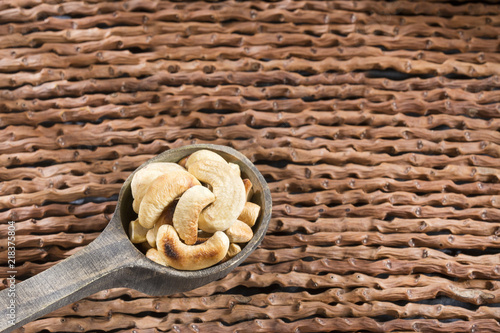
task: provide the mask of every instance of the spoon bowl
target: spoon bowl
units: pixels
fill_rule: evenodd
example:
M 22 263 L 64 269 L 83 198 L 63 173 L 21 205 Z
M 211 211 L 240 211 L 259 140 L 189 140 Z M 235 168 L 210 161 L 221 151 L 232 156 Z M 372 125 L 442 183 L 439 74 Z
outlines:
M 223 277 L 239 265 L 258 247 L 265 235 L 270 220 L 272 203 L 270 191 L 264 178 L 253 164 L 243 155 L 230 147 L 210 144 L 196 144 L 168 150 L 147 161 L 133 172 L 126 180 L 121 188 L 113 217 L 99 237 L 80 251 L 56 265 L 16 286 L 14 312 L 6 289 L 0 292 L 0 309 L 6 309 L 0 311 L 0 332 L 8 332 L 54 310 L 104 289 L 119 287 L 131 288 L 153 296 L 166 295 L 191 290 Z M 181 271 L 155 263 L 147 258 L 129 239 L 127 232 L 129 223 L 137 218 L 132 205 L 131 181 L 135 173 L 148 164 L 156 162 L 176 162 L 200 149 L 206 149 L 214 151 L 230 162 L 238 164 L 243 175 L 252 182 L 254 191 L 252 201 L 261 206 L 261 213 L 253 228 L 254 236 L 242 249 L 240 253 L 227 261 L 201 270 L 191 271 Z

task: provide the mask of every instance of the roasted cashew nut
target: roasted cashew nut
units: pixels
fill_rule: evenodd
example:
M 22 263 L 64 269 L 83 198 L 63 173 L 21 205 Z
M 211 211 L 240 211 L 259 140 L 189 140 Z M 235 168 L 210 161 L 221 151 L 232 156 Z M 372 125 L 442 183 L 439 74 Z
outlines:
M 159 228 L 156 242 L 159 252 L 163 257 L 167 264 L 172 267 L 181 270 L 195 270 L 207 268 L 221 261 L 225 256 L 228 250 L 230 243 L 228 237 L 221 231 L 215 232 L 213 236 L 203 243 L 198 245 L 185 245 L 180 239 L 174 227 L 169 225 L 164 225 Z
M 168 266 L 168 264 L 163 257 L 156 248 L 150 248 L 146 253 L 146 257 L 151 260 L 159 264 L 164 266 Z
M 231 171 L 231 167 L 226 162 L 222 162 L 214 160 L 201 160 L 189 165 L 188 170 L 194 176 L 201 181 L 210 185 L 215 196 L 215 201 L 202 211 L 199 218 L 199 228 L 207 232 L 223 231 L 229 228 L 236 220 L 242 211 L 246 201 L 245 187 L 241 178 Z
M 147 231 L 146 238 L 147 241 L 149 245 L 153 248 L 157 247 L 156 246 L 156 237 L 159 226 L 157 227 L 156 228 L 157 223 L 155 223 L 155 226 Z
M 141 243 L 146 241 L 146 235 L 148 231 L 149 230 L 145 228 L 139 223 L 138 219 L 135 220 L 130 222 L 129 227 L 129 237 L 132 243 L 137 244 L 137 243 Z
M 186 170 L 176 163 L 164 162 L 160 162 L 156 163 L 151 163 L 147 165 L 136 173 L 132 179 L 131 183 L 131 187 L 132 195 L 134 199 L 133 204 L 133 208 L 136 213 L 140 212 L 139 211 L 140 204 L 148 188 L 153 182 L 156 178 L 167 173 L 180 171 L 184 171 Z
M 200 185 L 196 185 L 185 191 L 181 196 L 175 209 L 173 216 L 173 225 L 182 240 L 188 245 L 196 244 L 198 232 L 198 221 L 201 211 L 209 204 L 215 200 L 214 194 L 207 188 Z
M 185 161 L 185 168 L 188 169 L 190 165 L 191 165 L 197 162 L 202 161 L 213 160 L 225 163 L 227 164 L 226 160 L 223 157 L 216 153 L 212 151 L 204 149 L 195 152 L 190 155 L 189 156 Z
M 236 220 L 225 232 L 229 239 L 231 243 L 245 243 L 251 240 L 253 236 L 253 232 L 251 228 L 245 223 L 239 220 Z
M 255 224 L 260 212 L 260 206 L 252 202 L 247 201 L 238 219 L 239 220 L 246 223 L 248 226 L 253 227 Z
M 231 170 L 236 176 L 240 177 L 241 171 L 239 165 L 235 163 L 228 163 L 229 166 Z
M 253 190 L 253 185 L 251 181 L 248 179 L 246 177 L 243 181 L 245 189 L 247 201 L 250 201 L 254 191 Z
M 228 251 L 223 261 L 226 261 L 232 258 L 238 254 L 242 250 L 240 246 L 238 244 L 234 243 L 230 243 L 230 247 L 229 245 Z
M 242 251 L 241 247 L 253 237 L 252 227 L 260 214 L 260 206 L 249 201 L 253 196 L 253 183 L 248 179 L 242 179 L 240 165 L 225 160 L 222 156 L 210 150 L 200 150 L 183 158 L 177 163 L 152 163 L 145 166 L 135 174 L 131 184 L 134 211 L 138 212 L 138 219 L 130 223 L 129 228 L 130 239 L 145 253 L 147 258 L 159 264 L 181 270 L 200 270 L 232 258 Z
M 200 185 L 199 181 L 191 174 L 184 170 L 173 172 L 171 172 L 158 177 L 148 188 L 141 202 L 139 210 L 139 223 L 144 227 L 148 229 L 152 228 L 166 207 L 189 188 L 195 185 Z

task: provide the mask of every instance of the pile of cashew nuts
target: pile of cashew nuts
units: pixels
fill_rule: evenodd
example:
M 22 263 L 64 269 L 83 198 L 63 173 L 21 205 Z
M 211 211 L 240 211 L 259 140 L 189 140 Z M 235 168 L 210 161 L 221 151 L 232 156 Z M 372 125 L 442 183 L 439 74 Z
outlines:
M 182 270 L 199 270 L 227 260 L 238 254 L 243 246 L 253 237 L 252 229 L 260 213 L 260 206 L 250 201 L 253 193 L 251 180 L 242 178 L 239 166 L 233 163 L 229 163 L 220 155 L 209 150 L 198 150 L 177 163 L 164 162 L 150 163 L 136 173 L 132 179 L 131 184 L 134 211 L 138 214 L 138 218 L 129 224 L 129 238 L 142 250 L 146 253 L 146 257 L 160 264 Z

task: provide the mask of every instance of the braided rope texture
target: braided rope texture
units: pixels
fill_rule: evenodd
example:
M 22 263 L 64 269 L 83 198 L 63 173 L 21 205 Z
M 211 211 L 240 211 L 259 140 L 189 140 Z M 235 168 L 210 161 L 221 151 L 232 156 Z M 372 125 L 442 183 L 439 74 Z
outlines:
M 187 293 L 155 298 L 125 288 L 108 289 L 58 310 L 21 328 L 18 332 L 416 332 L 500 332 L 500 92 L 500 6 L 493 1 L 288 1 L 187 1 L 129 0 L 107 1 L 15 0 L 0 3 L 0 276 L 4 288 L 7 283 L 6 237 L 8 221 L 16 221 L 18 281 L 25 280 L 74 254 L 97 237 L 112 217 L 121 184 L 135 168 L 162 151 L 192 143 L 212 143 L 232 146 L 251 159 L 269 182 L 273 200 L 273 215 L 266 239 L 244 264 L 223 279 Z

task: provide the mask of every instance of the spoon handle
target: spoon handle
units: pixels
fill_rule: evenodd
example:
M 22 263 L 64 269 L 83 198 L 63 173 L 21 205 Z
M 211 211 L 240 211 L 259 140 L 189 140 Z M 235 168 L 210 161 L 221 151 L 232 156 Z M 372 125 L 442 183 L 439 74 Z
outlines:
M 127 251 L 123 242 L 129 240 L 120 238 L 111 222 L 104 232 L 95 240 L 84 248 L 60 263 L 14 286 L 16 288 L 8 287 L 0 293 L 0 332 L 9 332 L 35 319 L 66 305 L 81 299 L 101 290 L 114 287 L 119 283 L 118 274 L 122 269 L 130 265 L 130 260 L 120 255 Z

